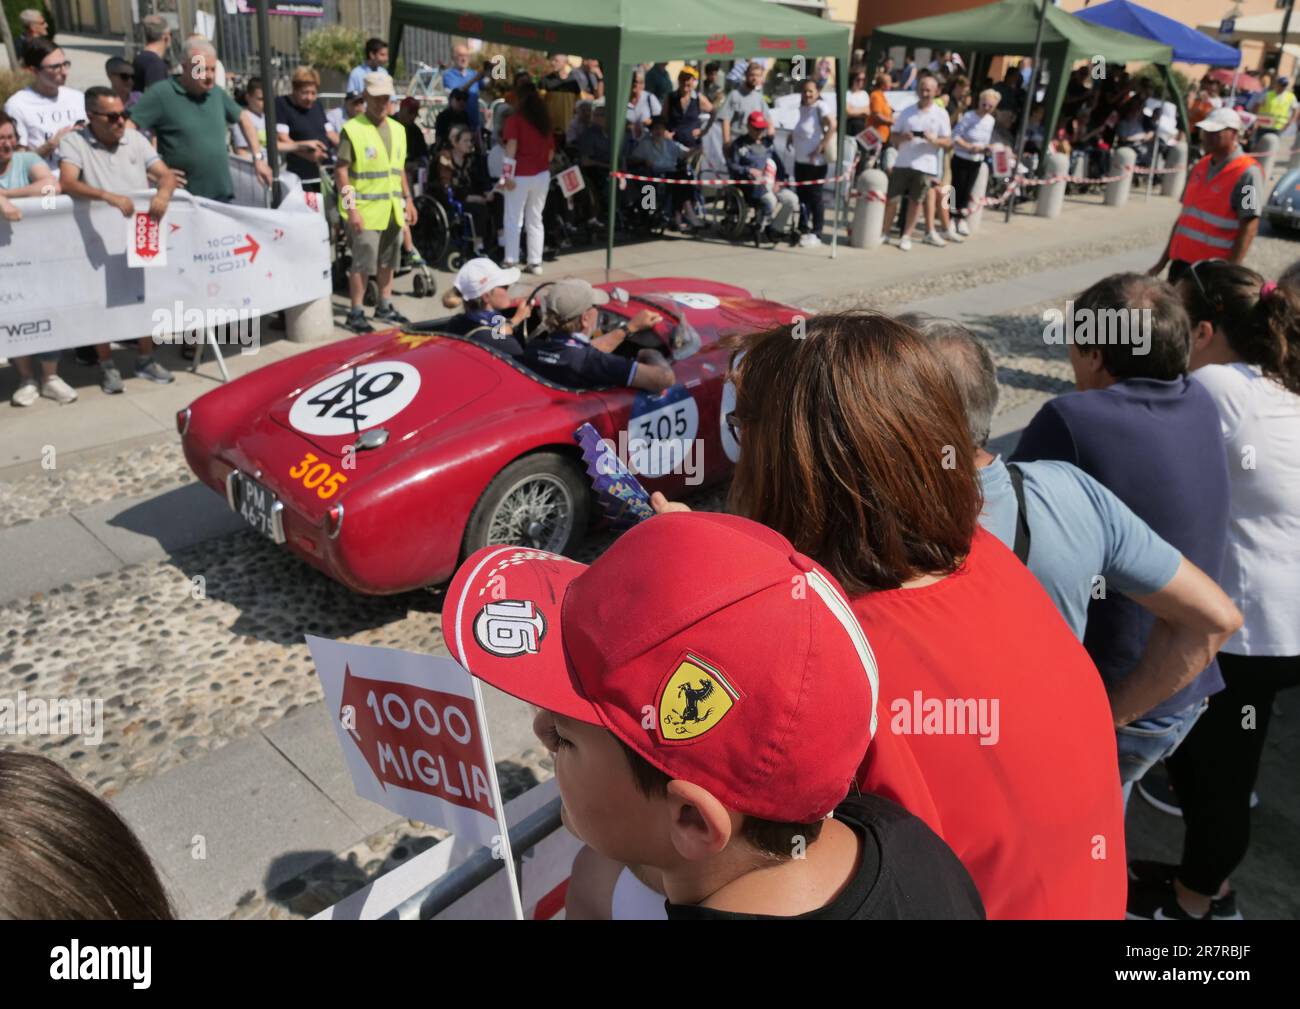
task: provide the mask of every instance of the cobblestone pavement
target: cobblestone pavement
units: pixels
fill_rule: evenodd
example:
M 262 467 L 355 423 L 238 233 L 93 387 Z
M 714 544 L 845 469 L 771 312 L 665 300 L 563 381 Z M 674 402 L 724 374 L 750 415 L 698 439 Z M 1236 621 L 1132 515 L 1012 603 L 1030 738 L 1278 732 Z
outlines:
M 0 687 L 34 696 L 80 696 L 104 700 L 104 739 L 99 746 L 83 746 L 72 737 L 12 738 L 5 743 L 48 753 L 103 796 L 109 796 L 273 723 L 323 696 L 302 635 L 312 633 L 356 643 L 424 651 L 442 650 L 438 594 L 423 591 L 379 599 L 354 596 L 248 530 L 195 546 L 161 561 L 138 565 L 0 607 Z M 194 480 L 175 441 L 167 441 L 72 465 L 55 473 L 32 473 L 0 484 L 0 527 L 19 525 L 101 502 L 155 493 Z M 376 836 L 269 893 L 249 892 L 232 912 L 233 917 L 300 917 L 312 914 L 436 841 L 441 832 L 408 823 Z M 1048 302 L 970 321 L 998 359 L 1002 411 L 1048 398 L 1072 386 L 1064 348 L 1043 345 L 1041 314 Z M 1005 278 L 1017 268 L 999 260 L 980 270 L 934 277 L 871 294 L 867 301 L 883 308 Z M 551 774 L 546 755 L 533 750 L 499 764 L 509 788 L 517 792 Z M 1265 236 L 1252 249 L 1251 265 L 1273 276 L 1300 255 L 1300 244 Z M 596 532 L 584 545 L 579 558 L 590 561 L 612 542 L 612 533 Z M 714 489 L 689 499 L 694 508 L 722 509 L 726 492 Z M 823 310 L 864 302 L 856 296 L 823 300 Z M 1147 236 L 1116 243 L 1110 254 L 1157 240 Z M 1033 270 L 1063 265 L 1060 256 L 1034 258 Z

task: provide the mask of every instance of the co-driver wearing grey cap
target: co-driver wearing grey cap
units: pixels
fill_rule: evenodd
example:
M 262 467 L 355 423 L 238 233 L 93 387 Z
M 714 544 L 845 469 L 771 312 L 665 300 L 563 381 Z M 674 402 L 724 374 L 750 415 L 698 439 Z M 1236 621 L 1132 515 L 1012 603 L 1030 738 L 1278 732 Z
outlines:
M 528 344 L 523 362 L 543 377 L 562 385 L 583 388 L 625 386 L 659 393 L 676 383 L 672 367 L 658 350 L 641 349 L 634 359 L 613 352 L 630 334 L 652 328 L 663 320 L 661 315 L 648 309 L 638 312 L 626 325 L 602 334 L 595 331 L 599 320 L 598 306 L 608 303 L 609 295 L 580 279 L 564 279 L 542 291 L 546 334 Z

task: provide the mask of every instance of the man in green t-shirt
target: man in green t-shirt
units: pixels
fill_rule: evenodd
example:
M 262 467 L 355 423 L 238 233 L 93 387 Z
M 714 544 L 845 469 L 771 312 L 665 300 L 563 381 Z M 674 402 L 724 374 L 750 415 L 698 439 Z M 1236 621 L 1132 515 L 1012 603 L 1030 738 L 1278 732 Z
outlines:
M 233 199 L 234 193 L 227 157 L 226 138 L 229 124 L 240 123 L 253 157 L 256 174 L 265 186 L 270 186 L 272 178 L 251 114 L 237 105 L 225 90 L 215 85 L 217 54 L 211 43 L 201 39 L 191 39 L 186 41 L 180 75 L 151 85 L 132 109 L 132 120 L 140 129 L 153 131 L 157 149 L 164 162 L 182 177 L 185 189 L 193 195 L 228 202 Z

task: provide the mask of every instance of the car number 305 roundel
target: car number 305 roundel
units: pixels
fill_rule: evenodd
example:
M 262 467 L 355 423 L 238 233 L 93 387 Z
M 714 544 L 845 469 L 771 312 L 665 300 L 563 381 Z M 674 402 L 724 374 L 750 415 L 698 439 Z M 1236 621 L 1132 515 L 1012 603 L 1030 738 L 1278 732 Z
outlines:
M 292 427 L 306 434 L 321 436 L 345 435 L 381 424 L 393 417 L 410 404 L 418 393 L 421 379 L 418 370 L 408 363 L 396 361 L 376 361 L 338 372 L 304 390 L 293 403 L 288 418 Z

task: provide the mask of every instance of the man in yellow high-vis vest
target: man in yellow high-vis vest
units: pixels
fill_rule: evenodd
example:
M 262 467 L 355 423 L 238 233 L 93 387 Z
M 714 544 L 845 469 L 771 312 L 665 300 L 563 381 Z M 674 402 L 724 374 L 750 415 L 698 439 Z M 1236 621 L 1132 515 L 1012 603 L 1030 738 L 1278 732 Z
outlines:
M 391 303 L 393 278 L 400 261 L 403 227 L 416 224 L 417 216 L 405 168 L 406 152 L 405 129 L 387 116 L 395 89 L 391 76 L 373 72 L 365 77 L 365 111 L 344 124 L 336 160 L 336 182 L 339 194 L 340 211 L 352 234 L 351 249 L 352 260 L 348 275 L 351 306 L 345 325 L 354 332 L 365 333 L 374 331 L 365 317 L 363 303 L 367 278 L 375 274 L 379 291 L 374 318 L 383 322 L 405 324 L 410 322 Z
M 1273 74 L 1266 72 L 1259 77 L 1263 90 L 1250 105 L 1249 110 L 1258 116 L 1255 132 L 1256 145 L 1264 135 L 1283 133 L 1294 121 L 1298 112 L 1296 96 L 1290 88 L 1290 79 L 1285 76 L 1278 77 L 1276 87 L 1273 82 Z

